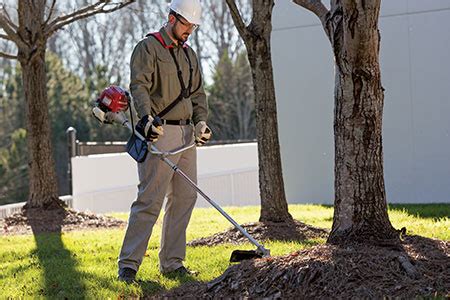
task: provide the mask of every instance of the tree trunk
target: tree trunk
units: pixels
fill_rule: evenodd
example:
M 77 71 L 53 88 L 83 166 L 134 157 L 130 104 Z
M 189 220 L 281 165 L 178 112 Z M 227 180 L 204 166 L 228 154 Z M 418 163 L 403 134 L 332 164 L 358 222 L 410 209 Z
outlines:
M 378 27 L 379 1 L 375 1 L 366 7 L 364 3 L 356 3 L 349 1 L 343 5 L 343 14 L 340 22 L 331 33 L 336 62 L 335 71 L 335 115 L 334 123 L 335 145 L 335 207 L 332 230 L 327 242 L 339 244 L 354 241 L 367 242 L 377 244 L 391 244 L 398 242 L 398 235 L 388 219 L 383 170 L 382 133 L 382 119 L 384 95 L 380 77 L 379 52 L 380 37 Z
M 17 0 L 18 25 L 11 21 L 5 5 L 0 8 L 0 27 L 4 33 L 1 37 L 14 43 L 18 47 L 17 55 L 0 53 L 2 57 L 18 59 L 22 69 L 22 77 L 25 94 L 27 125 L 27 141 L 30 154 L 29 158 L 30 194 L 26 207 L 39 207 L 48 208 L 64 206 L 62 201 L 58 200 L 57 183 L 54 160 L 52 156 L 51 139 L 46 87 L 45 53 L 48 39 L 51 35 L 69 24 L 96 14 L 113 12 L 135 2 L 135 0 L 124 0 L 124 2 L 99 1 L 73 12 L 56 16 L 56 0 L 49 3 L 45 0 Z
M 57 183 L 54 160 L 52 156 L 51 139 L 46 90 L 46 77 L 44 56 L 46 51 L 42 49 L 42 54 L 37 55 L 34 60 L 27 63 L 21 62 L 22 73 L 27 109 L 26 113 L 27 119 L 27 142 L 29 150 L 29 162 L 30 192 L 27 207 L 47 207 L 55 201 L 58 201 Z
M 274 0 L 252 1 L 253 10 L 252 19 L 248 26 L 245 25 L 234 0 L 226 0 L 236 27 L 246 46 L 249 62 L 251 66 L 255 101 L 256 123 L 256 133 L 258 145 L 259 173 L 259 180 L 261 204 L 260 222 L 288 222 L 294 220 L 288 211 L 288 206 L 285 194 L 278 135 L 277 114 L 270 43 L 272 28 L 272 15 Z
M 39 207 L 48 208 L 61 205 L 58 197 L 57 182 L 54 160 L 52 156 L 51 139 L 46 88 L 45 51 L 47 41 L 42 29 L 44 18 L 45 1 L 41 0 L 34 4 L 27 1 L 19 1 L 19 35 L 28 42 L 26 46 L 19 47 L 18 52 L 18 57 L 22 70 L 22 76 L 25 95 L 26 106 L 27 130 L 27 142 L 29 150 L 29 159 L 28 166 L 30 181 L 30 186 L 29 197 L 26 207 Z
M 258 146 L 259 172 L 259 182 L 261 201 L 261 207 L 260 222 L 282 222 L 291 221 L 292 217 L 289 213 L 285 194 L 278 135 L 277 114 L 276 102 L 270 46 L 270 39 L 266 40 L 255 40 L 252 48 L 248 52 L 249 60 L 252 67 L 252 74 L 255 97 L 256 121 Z

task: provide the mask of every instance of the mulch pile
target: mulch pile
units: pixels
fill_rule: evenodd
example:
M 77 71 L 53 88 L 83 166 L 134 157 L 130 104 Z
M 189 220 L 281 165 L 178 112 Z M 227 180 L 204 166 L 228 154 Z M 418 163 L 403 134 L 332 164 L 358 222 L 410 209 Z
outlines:
M 292 222 L 281 223 L 265 222 L 258 222 L 245 224 L 241 225 L 244 229 L 258 241 L 269 240 L 302 241 L 315 238 L 326 238 L 329 232 L 327 230 L 311 226 L 296 220 Z M 248 239 L 241 234 L 237 229 L 234 227 L 226 231 L 215 234 L 211 236 L 194 240 L 189 242 L 187 246 L 212 246 L 225 243 L 239 244 L 244 242 L 248 242 Z
M 98 229 L 122 227 L 126 225 L 125 221 L 120 220 L 110 217 L 84 212 L 79 212 L 71 209 L 59 208 L 52 209 L 32 208 L 28 208 L 3 219 L 0 219 L 0 234 L 4 235 L 31 234 L 38 234 L 44 232 L 56 232 L 89 229 Z
M 340 247 L 326 244 L 300 251 L 284 256 L 245 261 L 240 264 L 229 267 L 224 274 L 208 283 L 192 282 L 178 288 L 157 296 L 165 298 L 263 298 L 267 299 L 292 298 L 298 299 L 335 298 L 382 298 L 386 296 L 405 299 L 409 299 L 420 296 L 426 297 L 437 296 L 450 297 L 450 242 L 430 239 L 418 236 L 405 236 L 402 242 L 404 251 L 381 247 L 356 244 Z

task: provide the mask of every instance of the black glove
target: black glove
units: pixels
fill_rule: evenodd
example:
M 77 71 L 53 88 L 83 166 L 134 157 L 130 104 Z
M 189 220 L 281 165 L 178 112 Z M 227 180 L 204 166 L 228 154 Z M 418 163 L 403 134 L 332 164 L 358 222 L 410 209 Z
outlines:
M 163 129 L 161 120 L 157 116 L 155 119 L 151 116 L 150 115 L 146 115 L 138 121 L 135 128 L 138 133 L 139 133 L 149 141 L 152 142 L 156 142 L 158 139 L 159 135 L 163 135 Z

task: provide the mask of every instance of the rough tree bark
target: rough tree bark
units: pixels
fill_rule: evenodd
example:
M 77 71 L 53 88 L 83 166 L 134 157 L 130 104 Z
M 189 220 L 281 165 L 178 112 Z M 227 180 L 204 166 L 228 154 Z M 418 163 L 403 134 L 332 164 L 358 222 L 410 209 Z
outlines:
M 19 36 L 28 36 L 34 43 L 36 47 L 20 47 L 18 53 L 18 57 L 22 70 L 22 77 L 27 111 L 25 115 L 27 120 L 27 140 L 28 148 L 31 149 L 28 160 L 30 184 L 30 192 L 27 206 L 32 207 L 43 205 L 47 206 L 58 202 L 57 177 L 56 179 L 55 163 L 52 155 L 50 127 L 47 98 L 46 83 L 45 58 L 45 50 L 46 38 L 38 29 L 44 20 L 44 16 L 43 11 L 35 11 L 31 5 L 26 5 L 23 1 L 19 1 Z
M 55 163 L 52 155 L 50 126 L 49 121 L 46 85 L 45 55 L 48 38 L 55 32 L 68 24 L 95 14 L 112 12 L 134 2 L 134 0 L 129 0 L 116 3 L 107 0 L 103 0 L 86 6 L 76 11 L 58 16 L 54 16 L 56 0 L 50 1 L 48 5 L 46 0 L 18 0 L 17 10 L 18 14 L 18 25 L 13 21 L 4 4 L 0 9 L 0 27 L 4 33 L 0 33 L 0 38 L 14 43 L 17 48 L 17 55 L 0 52 L 0 57 L 18 60 L 21 66 L 25 94 L 27 126 L 27 141 L 30 154 L 29 159 L 30 193 L 26 207 L 36 207 L 49 208 L 60 207 L 62 204 L 58 197 Z
M 292 217 L 289 213 L 285 194 L 278 135 L 277 113 L 271 54 L 270 40 L 272 28 L 271 20 L 274 0 L 253 0 L 253 8 L 252 19 L 249 25 L 245 25 L 234 0 L 226 0 L 236 27 L 246 46 L 252 73 L 255 97 L 256 120 L 259 164 L 259 180 L 261 204 L 260 222 L 282 222 L 291 221 Z
M 338 244 L 353 241 L 381 244 L 398 243 L 398 234 L 391 224 L 388 217 L 383 170 L 382 133 L 382 119 L 384 96 L 384 90 L 381 83 L 379 59 L 380 39 L 378 22 L 381 0 L 366 1 L 362 0 L 332 0 L 329 11 L 319 0 L 294 0 L 295 3 L 313 12 L 318 16 L 331 43 L 335 59 L 335 99 L 334 122 L 335 148 L 335 207 L 332 230 L 327 242 Z

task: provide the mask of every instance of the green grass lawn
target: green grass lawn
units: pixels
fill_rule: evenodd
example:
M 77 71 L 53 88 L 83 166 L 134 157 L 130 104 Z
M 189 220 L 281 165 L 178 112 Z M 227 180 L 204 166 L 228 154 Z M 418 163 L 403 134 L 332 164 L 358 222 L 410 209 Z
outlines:
M 73 232 L 58 234 L 44 234 L 36 236 L 0 236 L 0 298 L 28 298 L 32 297 L 53 298 L 114 298 L 147 295 L 161 289 L 168 289 L 178 286 L 191 278 L 170 279 L 159 274 L 157 255 L 162 223 L 158 221 L 149 244 L 149 248 L 138 275 L 141 284 L 127 285 L 116 280 L 117 268 L 117 258 L 125 230 L 105 230 Z M 393 225 L 397 228 L 406 227 L 409 233 L 437 239 L 450 240 L 450 204 L 434 204 L 432 205 L 391 205 L 389 213 Z M 186 266 L 201 272 L 195 279 L 203 281 L 208 281 L 220 275 L 229 266 L 228 259 L 233 249 L 253 249 L 249 243 L 241 246 L 223 245 L 212 247 L 188 247 Z M 230 228 L 229 224 L 215 209 L 195 209 L 188 230 L 188 240 L 209 235 Z M 290 205 L 290 211 L 294 218 L 318 227 L 330 228 L 332 223 L 333 208 L 329 206 L 315 205 Z M 302 243 L 290 242 L 268 242 L 264 245 L 271 250 L 272 255 L 283 255 L 299 249 L 325 242 L 324 240 L 308 240 Z M 240 223 L 257 221 L 259 216 L 259 207 L 229 207 L 224 209 Z M 127 219 L 128 214 L 113 214 L 116 218 Z

